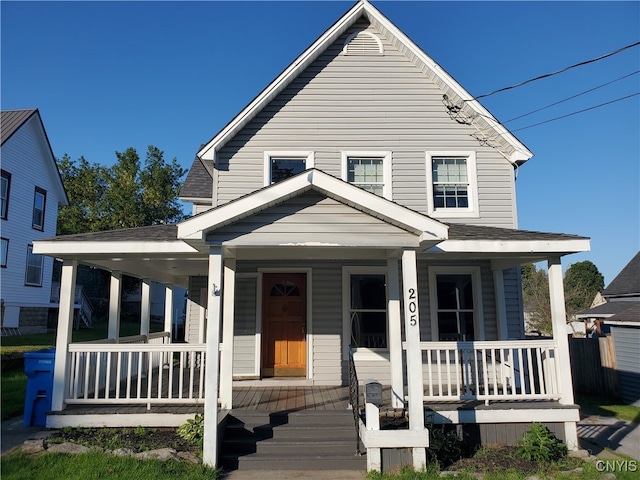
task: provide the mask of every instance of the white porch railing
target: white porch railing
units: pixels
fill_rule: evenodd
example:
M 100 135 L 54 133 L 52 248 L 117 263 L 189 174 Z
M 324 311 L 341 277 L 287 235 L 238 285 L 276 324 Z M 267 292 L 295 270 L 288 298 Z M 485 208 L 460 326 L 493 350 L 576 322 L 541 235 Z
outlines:
M 121 338 L 118 343 L 112 340 L 104 340 L 96 342 L 69 344 L 69 378 L 67 387 L 66 404 L 191 404 L 204 400 L 205 353 L 206 345 L 198 344 L 168 343 L 169 332 Z
M 479 400 L 483 400 L 487 403 L 493 400 L 555 400 L 561 397 L 558 379 L 557 344 L 554 340 L 520 340 L 514 341 L 440 342 L 421 342 L 424 383 L 424 401 Z

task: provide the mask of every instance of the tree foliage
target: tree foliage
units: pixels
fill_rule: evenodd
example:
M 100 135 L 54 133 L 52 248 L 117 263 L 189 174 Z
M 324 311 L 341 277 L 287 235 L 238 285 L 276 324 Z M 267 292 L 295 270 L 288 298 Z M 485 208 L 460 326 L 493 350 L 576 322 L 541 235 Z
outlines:
M 59 211 L 57 233 L 61 235 L 145 226 L 166 223 L 174 223 L 184 218 L 178 195 L 186 170 L 182 169 L 175 158 L 169 163 L 165 162 L 163 152 L 155 146 L 149 146 L 147 151 L 143 169 L 138 154 L 134 148 L 129 148 L 123 152 L 116 152 L 117 161 L 112 167 L 106 167 L 95 163 L 91 164 L 82 156 L 75 162 L 66 154 L 57 162 L 69 199 L 70 204 Z
M 539 269 L 533 264 L 522 265 L 521 273 L 524 309 L 529 315 L 528 324 L 529 328 L 548 335 L 552 334 L 552 329 L 549 293 L 549 285 L 547 273 L 544 269 Z M 588 309 L 596 293 L 604 289 L 604 278 L 594 263 L 588 261 L 573 263 L 566 271 L 564 277 L 565 310 L 568 323 L 578 311 Z

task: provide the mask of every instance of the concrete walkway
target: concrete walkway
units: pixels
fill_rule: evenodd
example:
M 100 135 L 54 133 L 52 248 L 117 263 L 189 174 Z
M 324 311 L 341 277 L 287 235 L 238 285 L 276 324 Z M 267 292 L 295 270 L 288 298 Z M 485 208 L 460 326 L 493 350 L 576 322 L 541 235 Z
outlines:
M 606 448 L 615 452 L 640 461 L 640 425 L 635 423 L 627 422 L 621 420 L 613 417 L 590 416 L 581 420 L 578 424 L 577 429 L 581 448 L 588 451 L 593 455 L 600 456 L 606 456 Z

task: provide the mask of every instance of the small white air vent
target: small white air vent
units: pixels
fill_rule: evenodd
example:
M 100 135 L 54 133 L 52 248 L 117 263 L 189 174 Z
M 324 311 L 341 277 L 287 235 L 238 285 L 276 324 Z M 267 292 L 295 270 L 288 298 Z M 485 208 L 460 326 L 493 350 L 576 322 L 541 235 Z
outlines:
M 360 31 L 348 36 L 345 42 L 342 53 L 346 55 L 383 55 L 383 46 L 379 37 L 372 33 L 367 31 Z

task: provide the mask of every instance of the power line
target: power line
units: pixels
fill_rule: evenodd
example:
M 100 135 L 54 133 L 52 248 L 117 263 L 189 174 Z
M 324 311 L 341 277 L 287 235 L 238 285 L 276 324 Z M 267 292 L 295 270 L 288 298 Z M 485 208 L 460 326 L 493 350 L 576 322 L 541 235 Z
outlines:
M 616 82 L 637 74 L 640 73 L 640 69 L 636 71 L 631 73 L 624 76 L 589 89 L 574 95 L 550 104 L 532 111 L 520 115 L 510 119 L 501 123 L 505 124 L 522 118 L 541 111 L 546 109 L 560 104 L 580 96 Z
M 618 102 L 635 96 L 640 95 L 640 92 L 636 92 L 636 93 L 594 106 L 581 110 L 557 117 L 544 121 L 534 124 L 523 127 L 516 129 L 510 131 L 515 132 L 523 130 L 565 118 L 575 115 L 604 106 Z
M 596 58 L 585 61 L 569 66 L 557 71 L 539 76 L 519 83 L 511 86 L 501 88 L 489 93 L 474 97 L 473 100 L 477 100 L 481 98 L 487 97 L 495 94 L 522 86 L 535 81 L 553 76 L 567 71 L 574 68 L 592 63 L 609 57 L 617 54 L 627 49 L 640 45 L 640 41 L 632 44 L 622 47 L 614 51 Z

